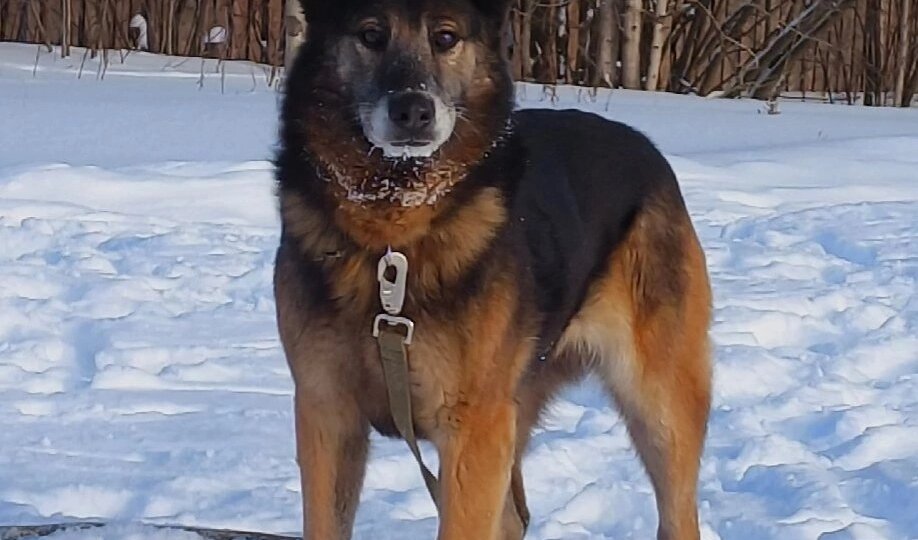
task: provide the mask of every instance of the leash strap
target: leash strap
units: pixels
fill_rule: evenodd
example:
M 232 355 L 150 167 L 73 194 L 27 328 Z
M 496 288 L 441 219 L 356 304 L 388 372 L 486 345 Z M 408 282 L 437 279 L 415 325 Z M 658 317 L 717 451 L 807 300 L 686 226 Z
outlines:
M 402 253 L 394 252 L 390 248 L 378 263 L 377 279 L 380 285 L 380 301 L 384 311 L 375 318 L 373 325 L 373 336 L 377 339 L 391 415 L 397 431 L 406 442 L 418 465 L 431 498 L 439 513 L 440 507 L 438 479 L 424 463 L 414 428 L 411 400 L 408 354 L 407 346 L 412 343 L 415 326 L 413 321 L 400 315 L 405 301 L 408 266 L 407 258 Z M 524 529 L 528 528 L 528 513 L 514 495 L 514 506 Z M 398 332 L 398 328 L 405 328 L 405 333 Z
M 387 391 L 390 410 L 396 429 L 408 445 L 417 462 L 423 476 L 426 487 L 438 511 L 440 510 L 438 480 L 425 464 L 419 448 L 414 428 L 411 401 L 408 362 L 406 343 L 406 336 L 386 326 L 379 328 L 377 338 Z

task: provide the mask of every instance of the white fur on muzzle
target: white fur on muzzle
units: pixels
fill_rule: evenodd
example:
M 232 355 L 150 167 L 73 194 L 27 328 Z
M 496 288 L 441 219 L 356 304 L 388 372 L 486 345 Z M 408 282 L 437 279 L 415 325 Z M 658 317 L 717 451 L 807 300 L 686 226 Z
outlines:
M 426 158 L 432 156 L 451 136 L 455 127 L 457 115 L 455 108 L 446 105 L 442 99 L 435 95 L 428 92 L 427 96 L 431 98 L 435 106 L 435 113 L 433 133 L 433 140 L 424 146 L 394 145 L 393 127 L 389 118 L 389 97 L 383 97 L 372 108 L 362 108 L 360 112 L 360 118 L 364 134 L 368 141 L 376 148 L 380 148 L 385 156 L 391 158 Z

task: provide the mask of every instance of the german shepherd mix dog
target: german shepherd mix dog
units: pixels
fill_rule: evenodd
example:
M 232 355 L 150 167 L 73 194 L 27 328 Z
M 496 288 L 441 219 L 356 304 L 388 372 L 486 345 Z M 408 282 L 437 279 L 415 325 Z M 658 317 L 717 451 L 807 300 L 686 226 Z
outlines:
M 403 388 L 413 407 L 413 429 L 439 451 L 440 540 L 521 539 L 528 521 L 520 463 L 532 430 L 546 406 L 562 387 L 588 374 L 595 374 L 618 405 L 656 493 L 660 539 L 698 539 L 696 485 L 710 401 L 708 338 L 711 298 L 704 257 L 670 166 L 645 137 L 624 125 L 576 111 L 513 111 L 513 89 L 502 42 L 510 0 L 302 0 L 310 30 L 287 81 L 277 173 L 283 226 L 274 279 L 280 334 L 295 384 L 297 456 L 301 468 L 305 535 L 310 540 L 350 539 L 367 459 L 369 428 L 394 436 L 398 431 L 373 323 L 381 312 L 380 282 L 402 279 L 405 293 L 402 310 L 389 311 L 413 322 L 413 336 L 401 337 L 411 365 Z M 390 256 L 397 253 L 406 265 L 391 275 Z

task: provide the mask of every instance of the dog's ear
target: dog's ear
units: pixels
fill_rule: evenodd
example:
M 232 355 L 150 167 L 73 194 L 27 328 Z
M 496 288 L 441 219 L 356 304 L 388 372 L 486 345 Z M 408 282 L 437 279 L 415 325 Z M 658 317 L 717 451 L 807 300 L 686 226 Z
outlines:
M 321 5 L 321 0 L 299 0 L 303 13 L 307 21 L 313 18 L 314 12 L 317 5 Z
M 300 4 L 307 22 L 320 20 L 324 14 L 329 3 L 329 0 L 300 0 Z
M 479 11 L 492 20 L 502 25 L 508 18 L 512 0 L 473 0 L 473 3 Z M 311 0 L 304 0 L 308 2 Z

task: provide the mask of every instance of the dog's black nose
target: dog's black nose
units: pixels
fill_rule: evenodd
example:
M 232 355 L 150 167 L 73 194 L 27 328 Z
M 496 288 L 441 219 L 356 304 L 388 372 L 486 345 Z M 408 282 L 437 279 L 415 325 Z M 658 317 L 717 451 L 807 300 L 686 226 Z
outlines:
M 389 119 L 396 126 L 410 133 L 416 133 L 430 127 L 434 120 L 435 114 L 435 105 L 432 99 L 424 93 L 418 92 L 403 92 L 392 96 L 389 100 Z

